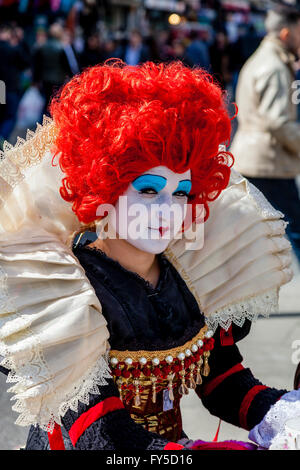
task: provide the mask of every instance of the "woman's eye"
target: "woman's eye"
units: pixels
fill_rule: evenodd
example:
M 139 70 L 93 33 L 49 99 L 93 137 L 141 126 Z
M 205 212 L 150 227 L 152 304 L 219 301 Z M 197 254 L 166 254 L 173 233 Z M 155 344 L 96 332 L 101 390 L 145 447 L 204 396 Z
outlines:
M 138 193 L 143 194 L 147 194 L 152 195 L 157 194 L 157 191 L 155 189 L 151 188 L 144 188 L 138 191 L 140 192 Z
M 177 191 L 172 194 L 178 197 L 188 197 L 188 193 L 185 191 Z

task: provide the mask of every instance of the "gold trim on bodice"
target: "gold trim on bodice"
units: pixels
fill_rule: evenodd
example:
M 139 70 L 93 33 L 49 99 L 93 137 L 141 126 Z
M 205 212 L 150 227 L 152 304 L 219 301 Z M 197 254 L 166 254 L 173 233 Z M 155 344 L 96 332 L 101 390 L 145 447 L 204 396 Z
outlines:
M 126 351 L 110 350 L 110 357 L 116 357 L 119 362 L 126 361 L 126 359 L 130 357 L 133 362 L 138 362 L 141 357 L 145 358 L 151 362 L 154 358 L 158 358 L 161 362 L 163 360 L 168 356 L 177 357 L 181 353 L 185 353 L 188 349 L 192 350 L 193 346 L 196 345 L 197 347 L 194 352 L 198 350 L 198 347 L 202 347 L 202 343 L 197 345 L 197 342 L 202 340 L 207 337 L 205 336 L 206 332 L 209 339 L 212 333 L 208 332 L 208 327 L 204 326 L 195 337 L 188 341 L 184 345 L 166 350 L 154 351 L 144 350 L 134 351 L 124 350 Z
M 165 436 L 169 438 L 181 430 L 181 417 L 179 405 L 181 396 L 189 393 L 189 388 L 194 389 L 202 383 L 202 376 L 207 376 L 209 372 L 208 359 L 214 344 L 213 332 L 204 325 L 196 336 L 181 346 L 166 350 L 156 351 L 143 350 L 135 351 L 123 351 L 113 350 L 109 352 L 112 373 L 119 390 L 120 396 L 135 422 L 141 424 L 147 429 Z

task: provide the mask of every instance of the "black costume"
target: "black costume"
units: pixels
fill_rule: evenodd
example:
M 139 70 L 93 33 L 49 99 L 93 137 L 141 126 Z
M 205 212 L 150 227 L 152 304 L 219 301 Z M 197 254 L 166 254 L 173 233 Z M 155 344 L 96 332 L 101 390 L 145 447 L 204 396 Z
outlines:
M 164 255 L 159 255 L 161 271 L 159 282 L 156 288 L 135 273 L 127 270 L 99 250 L 85 246 L 80 246 L 73 251 L 84 269 L 101 302 L 110 334 L 110 345 L 113 350 L 148 351 L 167 350 L 182 345 L 193 338 L 205 324 L 204 319 L 193 296 L 176 270 Z M 247 335 L 250 329 L 250 322 L 246 321 L 242 329 L 235 325 L 226 333 L 220 326 L 214 335 L 215 343 L 209 360 L 211 372 L 195 390 L 205 406 L 211 413 L 232 424 L 250 429 L 261 421 L 269 409 L 285 391 L 262 386 L 260 382 L 254 378 L 250 370 L 240 367 L 242 357 L 235 343 Z M 95 420 L 80 436 L 75 444 L 76 449 L 90 449 L 116 450 L 128 448 L 135 449 L 164 449 L 168 442 L 174 442 L 187 435 L 183 432 L 179 406 L 180 396 L 176 394 L 173 408 L 163 412 L 163 390 L 159 390 L 155 404 L 151 403 L 148 395 L 146 407 L 140 410 L 134 406 L 133 397 L 125 403 L 125 408 L 116 409 Z M 96 405 L 112 397 L 120 397 L 115 381 L 110 378 L 109 385 L 101 386 L 100 395 L 90 395 L 89 406 L 81 404 L 78 413 L 69 410 L 63 418 L 63 436 L 66 450 L 74 448 L 67 433 L 81 416 Z M 47 433 L 37 428 L 31 427 L 26 449 L 49 449 Z M 154 408 L 158 417 L 156 428 L 153 424 Z

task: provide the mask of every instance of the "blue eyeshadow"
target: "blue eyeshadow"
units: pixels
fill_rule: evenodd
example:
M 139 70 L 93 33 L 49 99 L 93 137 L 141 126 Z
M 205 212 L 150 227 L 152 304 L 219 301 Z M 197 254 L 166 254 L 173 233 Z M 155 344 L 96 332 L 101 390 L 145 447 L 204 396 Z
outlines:
M 191 190 L 192 184 L 190 180 L 183 180 L 179 182 L 178 186 L 175 191 L 175 192 L 182 191 L 187 193 L 188 194 L 189 194 Z
M 146 175 L 142 175 L 135 179 L 132 183 L 133 187 L 138 191 L 149 188 L 152 188 L 158 192 L 160 191 L 166 186 L 167 182 L 166 178 L 162 177 L 163 176 L 148 174 L 144 174 Z

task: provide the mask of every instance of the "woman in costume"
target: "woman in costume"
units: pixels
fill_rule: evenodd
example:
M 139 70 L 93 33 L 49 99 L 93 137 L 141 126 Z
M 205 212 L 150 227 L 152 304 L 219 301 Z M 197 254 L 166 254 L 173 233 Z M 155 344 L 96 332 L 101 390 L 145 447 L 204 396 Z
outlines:
M 298 391 L 277 390 L 262 384 L 245 368 L 236 343 L 248 334 L 252 319 L 275 309 L 279 287 L 291 278 L 289 244 L 284 237 L 285 224 L 281 216 L 247 180 L 231 169 L 234 158 L 221 147 L 230 139 L 230 122 L 220 89 L 203 70 L 189 69 L 178 63 L 129 67 L 117 62 L 91 68 L 69 81 L 51 104 L 52 119 L 47 120 L 23 142 L 20 138 L 15 148 L 6 144 L 1 164 L 0 249 L 1 277 L 0 314 L 2 366 L 7 373 L 16 402 L 13 409 L 20 413 L 17 424 L 32 425 L 25 449 L 182 449 L 185 445 L 193 449 L 208 448 L 204 442 L 189 443 L 182 427 L 180 403 L 181 396 L 194 389 L 207 410 L 221 419 L 251 431 L 250 437 L 265 449 L 270 447 L 272 439 L 280 434 L 287 417 L 296 415 L 300 405 Z M 136 204 L 144 209 L 138 230 L 133 234 L 128 228 L 134 220 Z M 241 444 L 222 443 L 223 448 L 241 448 Z M 168 210 L 173 204 L 182 210 L 175 214 Z M 278 421 L 278 408 L 286 411 Z M 191 223 L 184 224 L 188 211 Z M 112 227 L 116 237 L 106 231 Z

